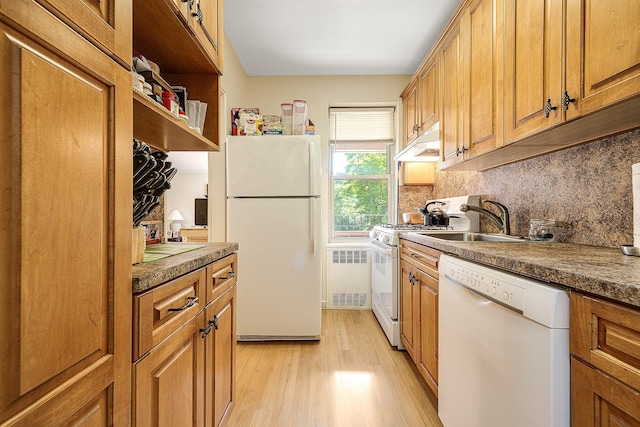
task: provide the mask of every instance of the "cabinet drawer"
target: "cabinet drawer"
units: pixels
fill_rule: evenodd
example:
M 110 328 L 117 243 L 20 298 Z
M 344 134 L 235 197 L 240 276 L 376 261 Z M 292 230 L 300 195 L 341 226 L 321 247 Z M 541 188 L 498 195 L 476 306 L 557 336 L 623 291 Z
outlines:
M 134 319 L 133 359 L 135 361 L 193 317 L 205 307 L 205 288 L 206 282 L 205 267 L 169 282 L 140 295 L 134 296 L 133 319 Z
M 640 390 L 640 311 L 620 304 L 582 294 L 577 292 L 571 292 L 571 326 L 570 345 L 571 353 L 595 367 L 637 390 Z
M 237 281 L 237 254 L 234 253 L 211 264 L 206 267 L 206 274 L 207 278 L 206 283 L 206 303 L 208 304 L 227 290 Z
M 437 273 L 441 252 L 437 250 L 415 243 L 402 239 L 400 240 L 401 246 L 401 258 L 409 263 L 426 272 L 437 277 Z

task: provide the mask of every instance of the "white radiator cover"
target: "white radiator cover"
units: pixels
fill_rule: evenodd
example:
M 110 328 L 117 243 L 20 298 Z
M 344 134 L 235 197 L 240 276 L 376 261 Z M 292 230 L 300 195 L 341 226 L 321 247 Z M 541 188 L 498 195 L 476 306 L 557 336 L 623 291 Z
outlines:
M 371 309 L 371 272 L 370 268 L 371 258 L 371 251 L 365 247 L 351 247 L 341 246 L 327 249 L 327 308 Z

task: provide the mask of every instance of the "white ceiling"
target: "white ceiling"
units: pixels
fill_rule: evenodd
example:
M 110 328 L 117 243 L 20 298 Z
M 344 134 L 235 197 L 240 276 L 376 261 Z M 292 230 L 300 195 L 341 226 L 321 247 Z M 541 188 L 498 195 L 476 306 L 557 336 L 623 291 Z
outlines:
M 413 74 L 423 58 L 435 41 L 458 5 L 459 0 L 226 0 L 224 6 L 224 26 L 226 34 L 248 76 L 359 75 Z

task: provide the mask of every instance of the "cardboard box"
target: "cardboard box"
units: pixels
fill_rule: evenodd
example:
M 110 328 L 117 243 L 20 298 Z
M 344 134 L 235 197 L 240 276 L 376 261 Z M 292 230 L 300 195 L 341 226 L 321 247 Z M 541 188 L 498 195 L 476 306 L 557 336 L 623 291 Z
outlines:
M 263 115 L 262 126 L 262 135 L 282 135 L 282 120 L 281 116 L 277 115 Z
M 236 107 L 231 109 L 231 135 L 236 136 L 241 135 L 240 130 L 240 115 L 244 113 L 252 113 L 257 115 L 260 114 L 259 108 L 252 108 Z
M 315 126 L 311 120 L 308 120 L 306 125 L 304 134 L 307 135 L 315 135 Z

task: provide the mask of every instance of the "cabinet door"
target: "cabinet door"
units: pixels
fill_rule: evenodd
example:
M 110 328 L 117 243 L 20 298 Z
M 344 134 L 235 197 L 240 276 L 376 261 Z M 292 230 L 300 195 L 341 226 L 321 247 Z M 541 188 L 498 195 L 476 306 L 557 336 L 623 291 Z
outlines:
M 203 342 L 201 329 L 203 318 L 202 312 L 199 316 L 192 318 L 167 339 L 154 348 L 151 352 L 134 365 L 135 395 L 135 406 L 134 425 L 139 427 L 154 426 L 204 426 L 204 415 L 202 410 L 204 398 L 204 359 Z
M 585 427 L 636 426 L 640 425 L 640 392 L 631 388 L 596 369 L 590 367 L 572 356 L 571 365 L 571 382 L 572 396 L 571 400 L 572 410 L 572 425 Z
M 417 274 L 420 286 L 420 345 L 418 369 L 437 398 L 438 390 L 437 386 L 438 382 L 438 279 L 418 269 Z
M 567 118 L 573 118 L 599 109 L 640 93 L 640 32 L 637 27 L 640 20 L 640 2 L 635 0 L 609 0 L 605 2 L 590 0 L 567 0 L 566 46 L 567 88 L 568 96 L 577 100 L 567 106 Z
M 402 162 L 402 171 L 400 185 L 418 185 L 435 184 L 435 174 L 436 164 L 431 162 Z
M 462 37 L 459 22 L 451 26 L 442 47 L 442 72 L 440 80 L 442 90 L 440 130 L 441 134 L 441 157 L 440 168 L 443 169 L 461 162 L 463 158 L 464 145 L 463 136 L 463 100 L 464 90 L 463 67 Z
M 543 0 L 539 1 L 507 1 L 505 21 L 506 30 L 505 69 L 505 137 L 510 143 L 544 129 L 554 126 L 562 122 L 564 114 L 560 104 L 560 99 L 563 86 L 563 29 L 564 25 L 563 14 L 563 1 Z M 550 110 L 548 118 L 545 112 L 545 106 L 548 101 L 555 110 Z
M 28 28 L 41 6 L 45 8 L 76 30 L 97 47 L 120 62 L 124 66 L 130 67 L 132 52 L 132 11 L 131 0 L 14 0 L 0 3 L 0 12 Z
M 34 8 L 30 27 L 38 40 L 49 40 L 46 47 L 0 23 L 0 85 L 3 95 L 0 107 L 4 120 L 0 121 L 0 203 L 0 232 L 4 240 L 0 248 L 0 299 L 6 304 L 0 312 L 0 423 L 10 417 L 9 425 L 70 425 L 70 419 L 88 419 L 91 412 L 98 424 L 126 425 L 130 422 L 131 292 L 131 235 L 132 153 L 131 77 L 128 72 L 42 8 Z M 2 2 L 2 8 L 12 5 L 16 2 Z
M 229 416 L 235 395 L 235 351 L 236 347 L 235 330 L 235 305 L 236 289 L 235 285 L 217 299 L 207 308 L 205 319 L 208 325 L 212 326 L 210 334 L 205 338 L 205 400 L 205 426 L 218 426 L 222 424 L 222 420 Z
M 418 99 L 417 80 L 413 79 L 402 94 L 403 101 L 404 123 L 405 146 L 409 144 L 418 134 L 419 129 L 418 120 Z
M 223 6 L 223 0 L 196 0 L 190 24 L 200 42 L 214 62 L 218 67 L 219 71 L 222 72 L 222 61 L 221 42 L 222 38 L 220 32 L 222 28 Z
M 465 123 L 464 146 L 469 149 L 464 153 L 465 160 L 495 149 L 503 144 L 503 131 L 504 127 L 503 118 L 504 95 L 503 88 L 503 51 L 504 11 L 503 2 L 496 0 L 476 0 L 471 2 L 463 18 L 464 33 L 466 38 L 464 48 L 465 54 L 464 65 L 466 86 L 464 119 Z
M 406 262 L 401 260 L 401 281 L 400 286 L 401 290 L 400 301 L 400 331 L 401 339 L 412 359 L 417 363 L 418 359 L 419 333 L 419 324 L 416 326 L 416 319 L 419 319 L 419 307 L 420 299 L 419 294 L 420 290 L 416 278 L 416 269 Z
M 438 62 L 439 55 L 436 54 L 432 59 L 428 60 L 418 72 L 419 80 L 418 79 L 419 97 L 419 102 L 418 115 L 420 127 L 420 133 L 425 132 L 435 124 L 438 120 L 439 93 Z

